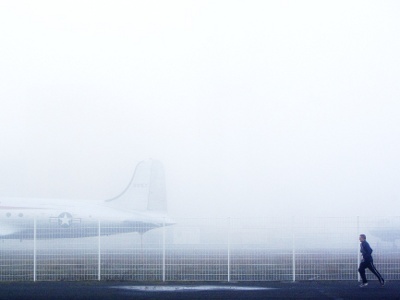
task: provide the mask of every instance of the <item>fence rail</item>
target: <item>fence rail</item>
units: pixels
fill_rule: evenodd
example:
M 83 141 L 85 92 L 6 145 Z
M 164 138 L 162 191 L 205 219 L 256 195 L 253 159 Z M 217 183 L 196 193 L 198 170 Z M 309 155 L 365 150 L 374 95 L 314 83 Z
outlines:
M 374 250 L 373 254 L 375 265 L 387 280 L 400 280 L 400 255 L 398 237 L 400 237 L 400 217 L 372 218 L 353 217 L 339 218 L 293 218 L 277 218 L 255 219 L 177 219 L 175 225 L 155 229 L 143 234 L 129 233 L 132 228 L 99 221 L 94 225 L 74 224 L 74 228 L 50 228 L 50 224 L 17 223 L 19 229 L 26 227 L 26 239 L 3 239 L 0 243 L 0 281 L 8 281 L 105 280 L 168 281 L 284 281 L 311 280 L 358 280 L 357 268 L 359 263 L 359 233 L 366 233 L 369 242 Z M 70 230 L 70 238 L 60 239 L 58 230 Z M 83 237 L 87 231 L 98 233 L 91 237 Z M 118 234 L 102 235 L 106 232 L 121 232 Z

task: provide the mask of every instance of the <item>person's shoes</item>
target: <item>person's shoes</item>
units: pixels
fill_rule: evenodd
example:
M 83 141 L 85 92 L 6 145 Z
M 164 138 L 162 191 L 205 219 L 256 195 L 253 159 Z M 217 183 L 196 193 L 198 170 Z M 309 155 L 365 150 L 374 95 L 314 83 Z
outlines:
M 382 278 L 383 279 L 379 281 L 382 287 L 383 286 L 385 285 L 385 280 Z
M 362 288 L 367 286 L 368 284 L 368 282 L 364 283 L 361 283 L 359 286 Z

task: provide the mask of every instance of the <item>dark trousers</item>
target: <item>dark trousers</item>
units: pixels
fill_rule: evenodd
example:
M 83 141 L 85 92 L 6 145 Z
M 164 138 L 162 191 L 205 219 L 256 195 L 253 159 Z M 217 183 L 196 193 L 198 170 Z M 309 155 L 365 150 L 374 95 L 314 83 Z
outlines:
M 365 271 L 365 269 L 369 269 L 378 279 L 380 283 L 381 282 L 383 281 L 383 277 L 381 275 L 375 267 L 372 261 L 370 262 L 361 262 L 358 270 L 362 279 L 362 282 L 365 283 L 367 282 Z

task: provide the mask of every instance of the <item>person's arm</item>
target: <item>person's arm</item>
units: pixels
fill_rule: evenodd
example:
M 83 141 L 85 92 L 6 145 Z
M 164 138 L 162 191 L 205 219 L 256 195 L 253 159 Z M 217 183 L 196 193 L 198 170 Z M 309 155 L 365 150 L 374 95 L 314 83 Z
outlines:
M 369 243 L 366 242 L 366 250 L 368 255 L 371 256 L 373 250 L 372 249 L 369 244 Z
M 372 256 L 371 257 L 372 251 L 373 251 L 368 242 L 363 242 L 362 245 L 362 254 L 364 259 L 368 261 L 369 260 L 370 260 Z

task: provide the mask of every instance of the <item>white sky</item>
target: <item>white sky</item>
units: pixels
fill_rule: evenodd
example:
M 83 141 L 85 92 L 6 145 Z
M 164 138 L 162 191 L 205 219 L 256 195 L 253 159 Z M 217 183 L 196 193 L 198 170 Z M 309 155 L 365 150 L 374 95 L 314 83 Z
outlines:
M 0 0 L 0 7 L 0 169 L 0 196 L 106 199 L 118 194 L 128 182 L 137 162 L 151 157 L 163 161 L 166 170 L 169 212 L 173 216 L 218 216 L 323 215 L 332 216 L 377 214 L 398 216 L 400 195 L 400 117 L 400 2 L 396 1 L 68 1 L 28 1 Z

